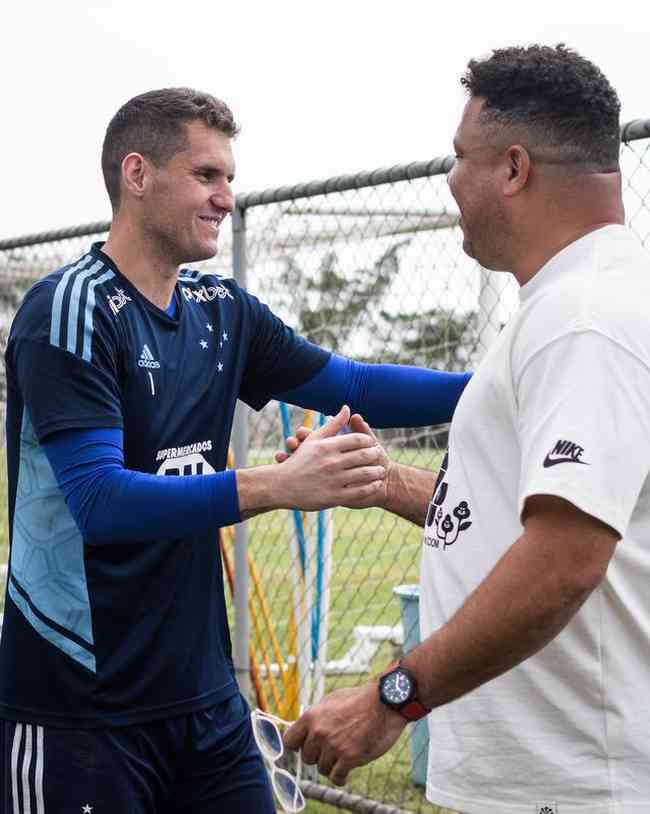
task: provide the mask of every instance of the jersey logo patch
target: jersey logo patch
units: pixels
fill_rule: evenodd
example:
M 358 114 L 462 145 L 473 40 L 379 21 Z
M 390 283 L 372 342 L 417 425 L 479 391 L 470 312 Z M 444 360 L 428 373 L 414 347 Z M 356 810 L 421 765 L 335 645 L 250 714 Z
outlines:
M 138 361 L 138 366 L 145 368 L 154 369 L 158 369 L 161 367 L 160 362 L 155 360 L 153 355 L 147 344 L 144 344 L 140 357 Z
M 173 458 L 168 458 L 161 463 L 156 473 L 157 475 L 168 476 L 185 476 L 215 474 L 215 470 L 202 454 L 198 453 L 182 455 Z
M 207 286 L 203 285 L 198 287 L 191 287 L 183 285 L 181 288 L 183 295 L 187 301 L 194 301 L 198 303 L 210 301 L 216 298 L 223 299 L 227 298 L 234 300 L 233 296 L 225 286 L 219 284 L 215 286 Z
M 546 468 L 563 463 L 576 463 L 586 465 L 591 465 L 581 459 L 584 451 L 583 447 L 574 442 L 559 439 L 554 447 L 546 456 L 543 462 L 543 467 Z
M 117 316 L 119 312 L 127 303 L 132 301 L 130 297 L 126 295 L 123 289 L 119 289 L 115 288 L 115 294 L 111 296 L 107 296 L 109 306 L 114 315 Z

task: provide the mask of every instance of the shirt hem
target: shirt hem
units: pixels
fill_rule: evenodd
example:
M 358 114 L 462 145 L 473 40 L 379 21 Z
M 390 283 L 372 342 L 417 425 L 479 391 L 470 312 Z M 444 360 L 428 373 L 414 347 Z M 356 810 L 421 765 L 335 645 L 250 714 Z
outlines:
M 587 803 L 583 804 L 568 803 L 561 799 L 540 796 L 536 799 L 534 792 L 526 802 L 511 804 L 485 798 L 468 798 L 462 797 L 442 791 L 427 781 L 426 790 L 426 799 L 434 805 L 441 806 L 466 814 L 530 814 L 536 811 L 536 806 L 553 805 L 558 814 L 639 814 L 650 811 L 650 801 L 629 803 L 617 802 L 613 800 L 600 804 Z
M 16 722 L 62 729 L 101 729 L 122 727 L 142 724 L 164 719 L 169 719 L 200 711 L 226 700 L 239 692 L 237 682 L 233 679 L 226 685 L 205 695 L 167 705 L 146 710 L 117 713 L 96 713 L 85 716 L 68 716 L 37 710 L 19 708 L 0 703 L 0 718 Z
M 60 421 L 50 422 L 38 427 L 34 427 L 35 435 L 40 443 L 53 434 L 69 430 L 86 429 L 123 429 L 124 424 L 121 418 L 115 416 L 109 417 L 98 417 L 81 417 L 77 419 L 67 419 Z
M 519 498 L 519 514 L 520 522 L 526 501 L 530 497 L 537 495 L 546 495 L 558 497 L 570 503 L 578 509 L 603 523 L 612 529 L 622 538 L 626 535 L 628 523 L 624 521 L 620 514 L 614 511 L 608 513 L 598 502 L 588 495 L 572 492 L 571 488 L 562 484 L 552 483 L 532 482 L 526 485 Z

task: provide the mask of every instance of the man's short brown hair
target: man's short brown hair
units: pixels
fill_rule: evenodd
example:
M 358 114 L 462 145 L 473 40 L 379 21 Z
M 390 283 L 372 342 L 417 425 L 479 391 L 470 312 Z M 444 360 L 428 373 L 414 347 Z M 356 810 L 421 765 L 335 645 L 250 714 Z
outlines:
M 186 125 L 194 121 L 200 121 L 232 138 L 236 136 L 239 129 L 228 106 L 222 101 L 207 93 L 188 88 L 165 88 L 144 93 L 132 98 L 120 108 L 109 123 L 104 140 L 102 154 L 102 170 L 106 187 L 114 213 L 119 208 L 121 167 L 124 157 L 133 151 L 139 153 L 157 166 L 163 165 L 187 145 Z

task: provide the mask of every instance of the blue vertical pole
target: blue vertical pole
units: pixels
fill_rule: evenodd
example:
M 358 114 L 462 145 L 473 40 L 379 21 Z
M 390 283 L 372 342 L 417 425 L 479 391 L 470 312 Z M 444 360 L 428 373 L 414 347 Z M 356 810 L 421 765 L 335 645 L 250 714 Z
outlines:
M 299 547 L 301 565 L 303 578 L 305 573 L 305 542 L 304 531 L 301 512 L 298 510 L 293 510 L 294 527 Z M 291 431 L 288 408 L 284 402 L 280 402 L 280 411 L 283 429 L 284 441 L 291 435 Z

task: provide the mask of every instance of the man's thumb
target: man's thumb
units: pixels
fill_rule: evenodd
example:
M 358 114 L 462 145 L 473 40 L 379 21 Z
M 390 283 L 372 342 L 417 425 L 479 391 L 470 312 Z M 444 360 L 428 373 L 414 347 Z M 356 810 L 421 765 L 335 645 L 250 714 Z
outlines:
M 312 437 L 322 438 L 335 436 L 348 424 L 350 417 L 350 409 L 347 405 L 343 405 L 339 413 L 330 420 L 322 427 L 312 433 Z
M 362 433 L 368 435 L 374 439 L 378 440 L 368 424 L 361 415 L 355 413 L 355 414 L 351 416 L 349 424 L 351 432 Z

